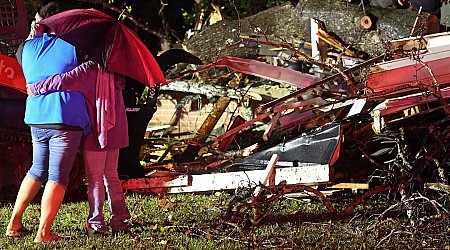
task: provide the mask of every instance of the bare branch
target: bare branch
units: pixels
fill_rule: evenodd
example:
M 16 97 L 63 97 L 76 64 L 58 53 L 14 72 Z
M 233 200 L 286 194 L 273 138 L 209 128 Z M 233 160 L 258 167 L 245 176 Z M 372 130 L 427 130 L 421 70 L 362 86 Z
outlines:
M 160 32 L 149 27 L 148 24 L 144 24 L 140 22 L 132 15 L 128 13 L 126 16 L 131 22 L 140 28 L 160 38 L 164 38 L 166 36 Z M 115 12 L 119 14 L 120 16 L 123 12 L 123 10 L 105 2 L 101 0 L 76 0 L 79 2 L 98 4 Z

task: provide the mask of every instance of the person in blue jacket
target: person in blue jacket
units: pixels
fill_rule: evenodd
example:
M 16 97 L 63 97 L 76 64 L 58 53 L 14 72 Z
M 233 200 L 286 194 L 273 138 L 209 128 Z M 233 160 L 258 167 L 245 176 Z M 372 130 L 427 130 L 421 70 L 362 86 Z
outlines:
M 63 200 L 72 167 L 75 161 L 82 137 L 90 132 L 90 123 L 84 98 L 81 92 L 71 91 L 57 91 L 27 98 L 25 117 L 25 123 L 29 125 L 31 130 L 33 149 L 33 162 L 20 187 L 11 217 L 6 232 L 6 236 L 17 237 L 29 232 L 22 224 L 22 217 L 25 210 L 40 188 L 42 184 L 46 182 L 42 198 L 40 223 L 34 242 L 46 242 L 61 239 L 62 237 L 53 233 L 50 229 Z M 46 31 L 42 35 L 25 42 L 22 51 L 18 54 L 27 84 L 32 84 L 58 73 L 63 73 L 71 70 L 79 64 L 75 47 Z M 59 12 L 59 4 L 51 2 L 42 7 L 37 18 L 44 18 Z

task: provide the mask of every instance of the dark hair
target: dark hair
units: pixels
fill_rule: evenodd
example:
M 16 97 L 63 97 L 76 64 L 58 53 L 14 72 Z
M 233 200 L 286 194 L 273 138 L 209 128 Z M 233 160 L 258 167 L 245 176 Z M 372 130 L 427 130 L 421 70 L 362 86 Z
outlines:
M 39 11 L 39 16 L 40 14 L 42 18 L 46 18 L 53 15 L 61 12 L 62 10 L 59 3 L 54 1 L 50 2 L 41 7 L 41 8 Z

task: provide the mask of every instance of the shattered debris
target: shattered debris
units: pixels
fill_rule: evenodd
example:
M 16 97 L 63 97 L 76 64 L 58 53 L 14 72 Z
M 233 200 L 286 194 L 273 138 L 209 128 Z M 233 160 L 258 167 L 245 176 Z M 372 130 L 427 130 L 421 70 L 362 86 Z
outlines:
M 269 213 L 268 204 L 289 194 L 303 192 L 305 196 L 319 198 L 333 216 L 346 216 L 359 204 L 369 197 L 382 192 L 400 193 L 405 201 L 417 191 L 427 189 L 448 193 L 448 128 L 450 110 L 448 106 L 450 76 L 450 32 L 427 34 L 427 17 L 405 9 L 386 9 L 367 7 L 363 10 L 358 6 L 332 0 L 333 18 L 311 1 L 300 1 L 297 7 L 282 5 L 244 20 L 234 22 L 219 22 L 202 30 L 183 43 L 188 50 L 201 58 L 205 64 L 182 71 L 162 91 L 163 96 L 183 92 L 186 96 L 195 95 L 213 105 L 203 121 L 192 133 L 176 134 L 172 129 L 149 137 L 154 142 L 160 139 L 161 145 L 148 144 L 144 148 L 148 155 L 156 156 L 152 162 L 144 164 L 149 173 L 145 178 L 124 180 L 124 189 L 155 193 L 211 192 L 222 190 L 235 190 L 236 196 L 230 202 L 224 219 L 231 221 L 247 219 L 255 226 Z M 343 189 L 361 190 L 345 209 L 335 209 L 325 193 Z M 264 15 L 285 16 L 283 29 L 273 23 L 265 29 L 252 29 Z M 242 218 L 251 208 L 256 211 L 253 218 Z M 232 39 L 233 46 L 225 46 L 225 39 Z M 410 36 L 412 30 L 420 35 Z

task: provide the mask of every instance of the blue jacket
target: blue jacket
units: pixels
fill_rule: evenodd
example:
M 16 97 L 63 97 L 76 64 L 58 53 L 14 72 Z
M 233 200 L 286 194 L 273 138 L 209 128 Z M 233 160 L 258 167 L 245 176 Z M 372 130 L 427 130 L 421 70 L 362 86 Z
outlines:
M 70 71 L 78 65 L 75 47 L 53 35 L 45 34 L 43 36 L 27 41 L 24 45 L 21 58 L 23 71 L 27 84 L 32 84 L 38 81 L 43 80 L 53 75 Z M 62 124 L 79 127 L 83 129 L 85 135 L 90 132 L 90 124 L 84 97 L 81 92 L 75 91 L 55 91 L 43 95 L 39 95 L 27 98 L 25 117 L 25 123 L 31 125 L 56 124 Z

